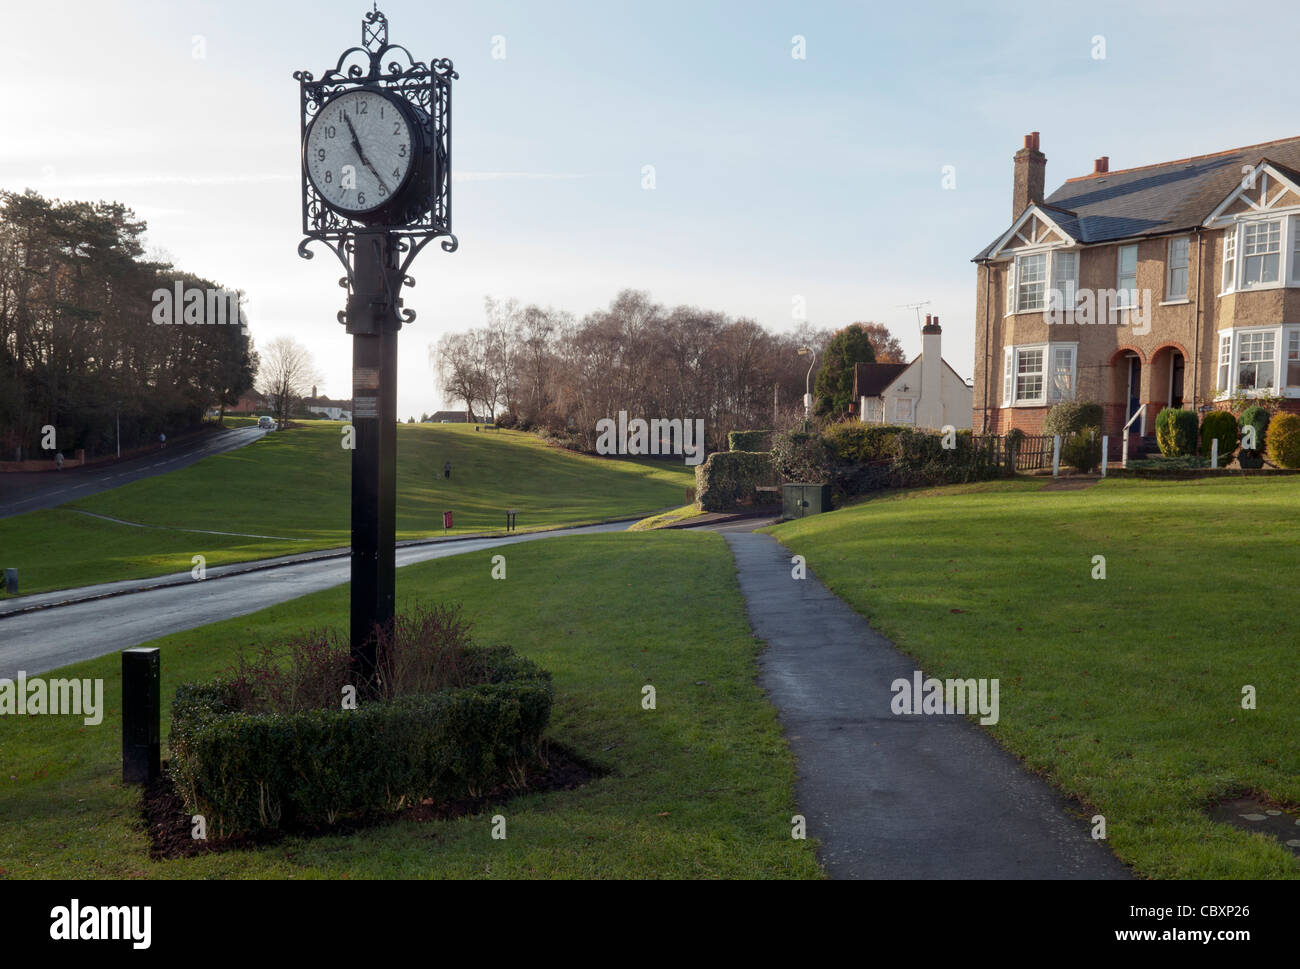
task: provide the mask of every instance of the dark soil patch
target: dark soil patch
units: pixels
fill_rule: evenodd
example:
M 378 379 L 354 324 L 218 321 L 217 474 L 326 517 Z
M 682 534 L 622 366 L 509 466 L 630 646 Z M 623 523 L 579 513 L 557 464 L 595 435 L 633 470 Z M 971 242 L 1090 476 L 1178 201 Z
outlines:
M 347 835 L 366 828 L 401 821 L 423 822 L 452 819 L 478 813 L 522 795 L 580 788 L 591 781 L 608 775 L 610 771 L 555 743 L 548 743 L 546 753 L 546 764 L 529 767 L 524 787 L 504 784 L 478 797 L 436 802 L 429 800 L 395 813 L 354 820 L 345 820 L 331 826 L 317 827 L 291 827 L 262 834 L 217 838 L 211 831 L 206 841 L 193 838 L 192 822 L 164 764 L 161 778 L 143 790 L 142 814 L 149 837 L 149 856 L 155 860 L 189 857 L 204 853 L 256 848 L 276 843 L 287 837 L 313 837 Z
M 1300 810 L 1294 806 L 1281 803 L 1258 793 L 1249 792 L 1243 795 L 1226 798 L 1208 805 L 1206 812 L 1211 819 L 1217 822 L 1229 824 L 1240 829 L 1273 837 L 1300 857 Z

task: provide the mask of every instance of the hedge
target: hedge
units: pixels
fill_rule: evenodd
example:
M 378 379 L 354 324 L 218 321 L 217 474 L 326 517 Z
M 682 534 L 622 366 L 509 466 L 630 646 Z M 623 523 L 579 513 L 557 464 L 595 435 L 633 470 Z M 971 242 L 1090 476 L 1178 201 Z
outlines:
M 825 433 L 824 437 L 831 450 L 834 459 L 840 462 L 861 462 L 894 461 L 899 455 L 899 435 L 908 429 L 902 426 L 869 424 L 861 422 L 845 422 L 835 426 Z
M 769 430 L 733 430 L 728 433 L 728 451 L 762 452 L 770 449 L 770 437 L 773 431 Z
M 1063 440 L 1061 447 L 1061 459 L 1067 464 L 1086 474 L 1095 470 L 1101 464 L 1102 450 L 1100 430 L 1095 426 L 1085 428 Z
M 1103 422 L 1104 414 L 1102 404 L 1081 399 L 1080 401 L 1063 401 L 1051 407 L 1044 421 L 1044 434 L 1051 436 L 1059 435 L 1065 438 L 1069 438 L 1090 427 L 1100 427 Z
M 479 652 L 487 661 L 487 683 L 383 701 L 359 702 L 356 709 L 317 709 L 291 714 L 246 713 L 238 709 L 230 681 L 178 687 L 172 706 L 171 755 L 169 770 L 188 813 L 203 815 L 220 836 L 295 826 L 316 827 L 421 803 L 425 798 L 444 799 L 478 795 L 509 779 L 534 755 L 551 713 L 553 694 L 549 673 L 504 647 Z
M 1271 416 L 1270 412 L 1264 407 L 1257 405 L 1252 405 L 1243 410 L 1238 422 L 1243 433 L 1248 425 L 1255 428 L 1255 439 L 1253 451 L 1263 451 L 1266 445 L 1266 435 Z
M 1205 414 L 1201 424 L 1199 454 L 1208 459 L 1211 455 L 1213 440 L 1218 440 L 1218 457 L 1219 467 L 1224 467 L 1231 461 L 1237 448 L 1238 430 L 1237 420 L 1229 411 L 1215 410 Z
M 704 463 L 695 468 L 697 501 L 702 511 L 725 511 L 743 504 L 758 503 L 759 497 L 757 487 L 771 482 L 774 476 L 773 457 L 770 452 L 727 451 L 712 453 Z
M 1300 468 L 1300 416 L 1289 413 L 1282 413 L 1273 417 L 1268 426 L 1266 441 L 1268 458 L 1273 464 L 1290 469 Z
M 1156 439 L 1162 455 L 1168 457 L 1190 455 L 1196 452 L 1197 422 L 1195 413 L 1190 410 L 1166 407 L 1159 412 L 1156 419 Z

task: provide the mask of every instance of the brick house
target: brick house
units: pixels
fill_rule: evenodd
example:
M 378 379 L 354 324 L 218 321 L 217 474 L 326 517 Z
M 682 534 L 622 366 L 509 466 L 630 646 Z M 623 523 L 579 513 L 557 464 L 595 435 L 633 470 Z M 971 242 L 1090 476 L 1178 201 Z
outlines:
M 1015 427 L 1037 434 L 1050 405 L 1064 399 L 1092 399 L 1105 405 L 1105 433 L 1116 434 L 1146 404 L 1132 432 L 1152 434 L 1156 415 L 1164 406 L 1212 408 L 1234 393 L 1282 395 L 1287 410 L 1300 410 L 1300 137 L 1121 171 L 1110 171 L 1108 157 L 1098 158 L 1093 173 L 1071 179 L 1044 198 L 1046 160 L 1034 131 L 1013 158 L 1013 208 L 1011 225 L 977 256 L 974 427 L 998 434 Z

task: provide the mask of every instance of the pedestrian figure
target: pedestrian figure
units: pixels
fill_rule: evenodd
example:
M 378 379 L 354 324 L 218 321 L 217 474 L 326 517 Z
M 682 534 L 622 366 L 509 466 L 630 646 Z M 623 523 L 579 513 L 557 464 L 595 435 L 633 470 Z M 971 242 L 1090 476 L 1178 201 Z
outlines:
M 165 433 L 160 433 L 160 444 L 161 448 L 165 448 L 166 444 L 166 437 Z
M 443 471 L 445 479 L 450 479 L 451 475 L 451 462 L 448 460 L 444 465 Z
M 56 457 L 55 461 L 57 470 L 61 472 L 64 462 L 64 458 L 61 451 L 56 453 Z

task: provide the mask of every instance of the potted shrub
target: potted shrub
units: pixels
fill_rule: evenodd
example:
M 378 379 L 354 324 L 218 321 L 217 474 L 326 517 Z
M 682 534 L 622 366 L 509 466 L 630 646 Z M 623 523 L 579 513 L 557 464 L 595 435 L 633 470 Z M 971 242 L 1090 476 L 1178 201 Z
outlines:
M 1253 405 L 1246 408 L 1241 414 L 1240 423 L 1243 444 L 1247 443 L 1249 437 L 1253 436 L 1255 445 L 1253 448 L 1243 448 L 1238 456 L 1239 465 L 1244 469 L 1259 469 L 1263 467 L 1264 461 L 1263 451 L 1271 415 L 1267 408 L 1259 405 Z M 1253 429 L 1253 435 L 1247 432 L 1248 427 Z

